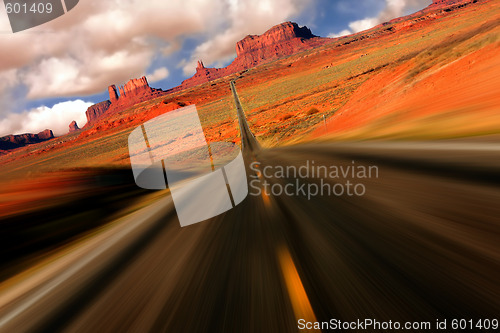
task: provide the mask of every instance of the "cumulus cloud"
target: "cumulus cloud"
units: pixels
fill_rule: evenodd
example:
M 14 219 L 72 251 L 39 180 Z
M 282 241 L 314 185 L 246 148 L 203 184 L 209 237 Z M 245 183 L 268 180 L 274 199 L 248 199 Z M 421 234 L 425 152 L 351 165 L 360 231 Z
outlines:
M 27 31 L 14 34 L 0 34 L 0 44 L 2 48 L 0 55 L 0 72 L 18 69 L 20 83 L 28 88 L 28 98 L 32 99 L 52 97 L 88 95 L 100 92 L 110 83 L 122 83 L 131 78 L 145 75 L 155 56 L 170 47 L 179 45 L 179 40 L 190 34 L 202 33 L 206 28 L 211 26 L 210 21 L 222 1 L 187 0 L 179 1 L 149 0 L 119 0 L 115 1 L 87 0 L 80 2 L 75 9 L 55 20 Z M 0 5 L 0 29 L 6 31 L 10 30 L 7 16 Z M 158 74 L 165 76 L 166 70 L 160 68 Z
M 0 73 L 0 91 L 10 88 L 17 84 L 19 82 L 17 74 L 17 69 L 10 69 Z
M 352 34 L 352 31 L 347 29 L 342 30 L 341 32 L 337 33 L 332 33 L 327 36 L 327 37 L 332 38 L 334 38 L 344 36 L 351 34 Z
M 349 27 L 351 31 L 356 32 L 363 31 L 371 28 L 377 25 L 378 24 L 384 22 L 378 17 L 374 18 L 367 18 L 349 23 Z
M 331 37 L 338 37 L 366 30 L 371 28 L 381 23 L 386 22 L 398 17 L 406 15 L 421 9 L 431 4 L 432 0 L 385 0 L 385 6 L 383 10 L 379 12 L 377 16 L 371 17 L 367 17 L 363 19 L 354 21 L 348 24 L 349 28 L 344 30 L 339 33 L 333 33 L 328 36 Z
M 19 82 L 17 71 L 16 69 L 11 69 L 4 71 L 0 71 L 0 120 L 4 116 L 8 114 L 15 102 L 14 92 L 14 88 Z
M 122 82 L 134 77 L 138 77 L 143 75 L 150 60 L 153 56 L 153 50 L 146 48 L 132 52 L 120 51 L 110 54 L 96 50 L 94 55 L 84 58 L 62 57 L 52 57 L 42 60 L 36 65 L 31 67 L 29 71 L 22 75 L 23 82 L 28 86 L 29 90 L 27 97 L 33 99 L 51 97 L 86 95 L 96 93 L 101 91 L 111 83 L 116 82 Z
M 156 69 L 153 73 L 147 75 L 148 81 L 150 82 L 154 82 L 162 80 L 168 77 L 169 76 L 169 72 L 167 68 L 165 67 L 164 67 Z
M 52 129 L 55 135 L 62 135 L 69 131 L 69 124 L 74 120 L 78 123 L 79 127 L 85 126 L 86 122 L 85 110 L 94 103 L 85 102 L 81 100 L 74 100 L 61 103 L 55 105 L 51 108 L 44 106 L 39 107 L 20 113 L 11 113 L 6 117 L 0 120 L 0 136 L 4 136 L 10 134 L 37 133 L 45 129 Z

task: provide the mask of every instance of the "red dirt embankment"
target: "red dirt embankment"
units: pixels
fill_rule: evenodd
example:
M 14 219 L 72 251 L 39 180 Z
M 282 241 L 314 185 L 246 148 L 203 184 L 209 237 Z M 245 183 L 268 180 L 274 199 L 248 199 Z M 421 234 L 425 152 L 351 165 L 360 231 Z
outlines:
M 450 63 L 438 64 L 411 77 L 418 69 L 419 64 L 411 61 L 391 70 L 384 71 L 370 79 L 357 89 L 347 104 L 328 120 L 326 131 L 323 124 L 314 131 L 312 137 L 318 137 L 327 134 L 328 138 L 348 139 L 353 138 L 381 138 L 394 137 L 425 138 L 428 133 L 439 134 L 446 136 L 473 134 L 488 134 L 489 123 L 493 127 L 500 123 L 499 107 L 500 103 L 500 59 L 498 55 L 498 43 L 464 56 Z M 478 128 L 485 133 L 477 133 Z

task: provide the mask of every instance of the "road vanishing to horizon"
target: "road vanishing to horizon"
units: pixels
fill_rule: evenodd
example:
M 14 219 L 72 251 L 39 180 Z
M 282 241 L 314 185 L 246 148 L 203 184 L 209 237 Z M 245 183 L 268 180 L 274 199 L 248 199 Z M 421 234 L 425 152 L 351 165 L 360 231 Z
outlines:
M 168 190 L 136 197 L 141 207 L 108 223 L 68 246 L 56 249 L 28 274 L 12 279 L 0 289 L 0 332 L 298 332 L 301 323 L 338 321 L 347 322 L 369 319 L 381 322 L 414 323 L 422 332 L 428 323 L 435 329 L 437 321 L 448 319 L 448 330 L 452 319 L 480 320 L 497 318 L 500 311 L 500 290 L 498 282 L 500 267 L 499 235 L 500 215 L 500 148 L 497 144 L 473 139 L 421 142 L 314 143 L 274 148 L 262 148 L 253 134 L 237 92 L 237 83 L 230 82 L 239 123 L 243 153 L 247 168 L 250 195 L 232 210 L 204 222 L 181 228 Z M 276 176 L 276 170 L 298 170 L 306 164 L 327 167 L 329 175 L 319 173 L 305 177 Z M 114 193 L 107 198 L 108 204 L 122 200 L 124 193 Z M 331 178 L 332 170 L 348 171 L 343 179 Z M 317 194 L 321 189 L 345 192 Z

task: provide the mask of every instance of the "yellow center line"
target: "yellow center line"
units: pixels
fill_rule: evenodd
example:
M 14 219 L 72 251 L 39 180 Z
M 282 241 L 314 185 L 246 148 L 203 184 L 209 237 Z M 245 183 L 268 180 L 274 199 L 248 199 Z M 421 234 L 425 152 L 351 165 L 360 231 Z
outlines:
M 266 192 L 262 190 L 262 192 L 261 193 L 264 204 L 268 209 L 271 205 L 270 199 Z
M 287 248 L 283 246 L 278 251 L 278 256 L 281 268 L 292 305 L 297 322 L 301 319 L 305 320 L 307 322 L 317 322 L 316 318 L 300 278 L 291 256 Z M 316 329 L 312 329 L 310 330 L 303 330 L 303 332 L 322 332 Z

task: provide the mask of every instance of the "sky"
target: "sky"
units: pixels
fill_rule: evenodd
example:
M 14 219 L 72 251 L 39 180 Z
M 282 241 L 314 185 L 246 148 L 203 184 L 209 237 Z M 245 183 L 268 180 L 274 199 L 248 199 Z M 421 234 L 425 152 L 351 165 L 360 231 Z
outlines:
M 71 121 L 75 119 L 81 128 L 86 122 L 85 111 L 90 105 L 108 99 L 107 88 L 110 84 L 123 85 L 130 79 L 146 75 L 152 87 L 166 89 L 174 87 L 194 74 L 197 60 L 203 60 L 205 66 L 220 67 L 228 65 L 235 57 L 235 43 L 250 34 L 261 34 L 273 26 L 286 21 L 293 21 L 309 27 L 316 36 L 334 37 L 366 30 L 378 24 L 419 10 L 430 4 L 430 0 L 184 0 L 80 0 L 79 4 L 70 12 L 50 22 L 22 32 L 12 33 L 5 8 L 0 5 L 0 136 L 11 134 L 37 133 L 49 127 L 57 135 L 66 134 Z

